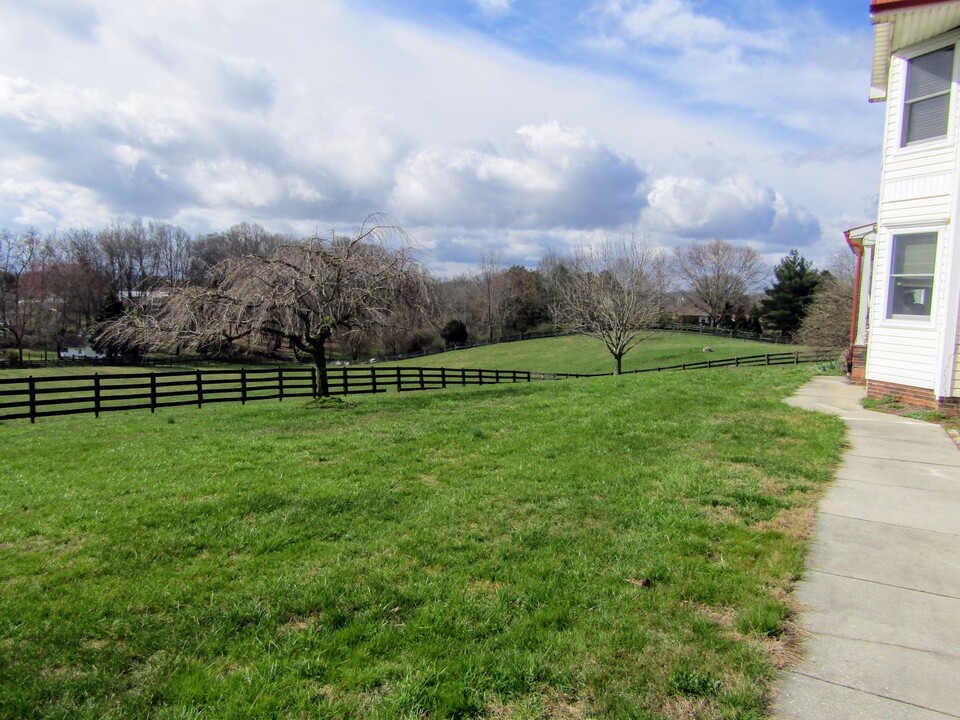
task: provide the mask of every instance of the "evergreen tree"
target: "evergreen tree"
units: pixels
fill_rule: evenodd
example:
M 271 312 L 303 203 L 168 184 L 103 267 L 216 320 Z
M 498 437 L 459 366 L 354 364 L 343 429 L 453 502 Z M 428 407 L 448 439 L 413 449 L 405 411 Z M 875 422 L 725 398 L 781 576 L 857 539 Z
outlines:
M 468 331 L 466 326 L 460 319 L 450 319 L 442 329 L 440 333 L 441 337 L 447 345 L 462 345 L 468 340 Z
M 820 279 L 819 272 L 794 248 L 781 261 L 774 270 L 776 282 L 765 290 L 767 295 L 761 302 L 760 312 L 764 326 L 777 330 L 782 334 L 792 334 L 797 330 L 806 314 L 806 310 L 811 301 Z

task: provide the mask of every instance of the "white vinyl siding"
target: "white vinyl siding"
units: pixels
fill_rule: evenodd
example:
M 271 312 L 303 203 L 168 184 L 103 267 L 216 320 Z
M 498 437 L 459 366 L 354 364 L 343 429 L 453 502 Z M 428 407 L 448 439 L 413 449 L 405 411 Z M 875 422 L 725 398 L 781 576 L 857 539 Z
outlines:
M 870 298 L 871 326 L 869 332 L 869 344 L 867 360 L 867 376 L 869 380 L 888 382 L 929 389 L 934 387 L 938 338 L 933 317 L 925 316 L 906 319 L 890 318 L 888 314 L 888 305 L 893 279 L 889 275 L 893 266 L 893 235 L 908 235 L 912 232 L 936 232 L 935 228 L 920 228 L 915 231 L 899 229 L 881 234 L 875 247 L 874 266 L 874 283 Z M 939 306 L 935 299 L 932 304 L 935 312 Z
M 869 321 L 866 377 L 871 380 L 928 389 L 940 394 L 948 394 L 952 385 L 960 388 L 960 366 L 951 346 L 956 342 L 958 319 L 956 312 L 960 266 L 955 269 L 960 253 L 956 228 L 960 206 L 960 162 L 958 151 L 960 94 L 949 89 L 948 109 L 942 130 L 934 137 L 903 144 L 910 135 L 908 112 L 907 86 L 911 60 L 947 48 L 939 58 L 942 77 L 948 56 L 952 56 L 951 79 L 960 76 L 960 54 L 955 50 L 960 31 L 954 30 L 908 48 L 891 58 L 883 139 L 882 166 L 877 223 L 878 235 L 873 257 L 873 275 L 869 298 Z M 938 239 L 935 266 L 929 281 L 929 314 L 913 315 L 887 313 L 897 279 L 890 276 L 894 268 L 894 236 L 907 236 L 934 232 Z M 914 99 L 924 96 L 913 93 Z
M 886 327 L 881 330 L 877 328 L 871 329 L 870 344 L 868 352 L 868 379 L 930 389 L 934 388 L 935 362 L 937 341 L 936 334 L 933 329 L 922 331 L 912 329 L 892 328 Z
M 954 367 L 954 379 L 951 396 L 954 397 L 960 397 L 960 324 L 958 324 L 957 330 L 957 334 L 954 347 L 955 356 L 954 357 L 955 362 Z

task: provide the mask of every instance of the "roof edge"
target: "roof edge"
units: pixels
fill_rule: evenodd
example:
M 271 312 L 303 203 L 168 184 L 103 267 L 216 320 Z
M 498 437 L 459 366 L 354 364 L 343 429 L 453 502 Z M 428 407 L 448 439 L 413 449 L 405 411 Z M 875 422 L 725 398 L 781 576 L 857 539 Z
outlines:
M 871 0 L 870 7 L 870 13 L 873 14 L 884 12 L 924 6 L 941 4 L 950 0 Z

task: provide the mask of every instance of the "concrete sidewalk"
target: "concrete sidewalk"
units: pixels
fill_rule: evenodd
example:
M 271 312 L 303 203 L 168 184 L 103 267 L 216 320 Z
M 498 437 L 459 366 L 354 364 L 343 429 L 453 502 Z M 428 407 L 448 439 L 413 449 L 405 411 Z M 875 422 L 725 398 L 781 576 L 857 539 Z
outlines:
M 940 426 L 861 409 L 863 390 L 840 377 L 816 377 L 787 401 L 794 406 L 840 415 L 848 426 L 848 446 L 833 484 L 820 505 L 804 579 L 797 585 L 797 597 L 805 609 L 799 621 L 807 634 L 802 660 L 783 674 L 778 689 L 774 716 L 783 720 L 865 719 L 932 720 L 960 717 L 960 450 Z

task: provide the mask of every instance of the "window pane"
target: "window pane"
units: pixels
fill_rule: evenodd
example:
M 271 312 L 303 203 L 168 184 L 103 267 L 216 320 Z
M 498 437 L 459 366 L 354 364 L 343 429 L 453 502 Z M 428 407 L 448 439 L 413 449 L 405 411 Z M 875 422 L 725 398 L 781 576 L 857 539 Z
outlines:
M 947 130 L 949 95 L 943 95 L 911 103 L 905 106 L 906 117 L 903 144 L 939 137 L 946 136 Z
M 930 316 L 931 312 L 932 287 L 933 283 L 932 277 L 922 278 L 898 277 L 892 279 L 889 307 L 889 314 L 894 315 Z
M 909 66 L 907 92 L 906 97 L 908 101 L 921 97 L 949 90 L 952 77 L 953 63 L 953 46 L 911 59 Z
M 930 317 L 931 312 L 934 275 L 938 234 L 933 232 L 892 236 L 893 240 L 890 287 L 888 296 L 887 317 L 898 316 Z
M 892 271 L 893 275 L 932 275 L 934 271 L 937 237 L 937 233 L 924 233 L 912 235 L 900 235 L 894 236 L 894 262 Z

